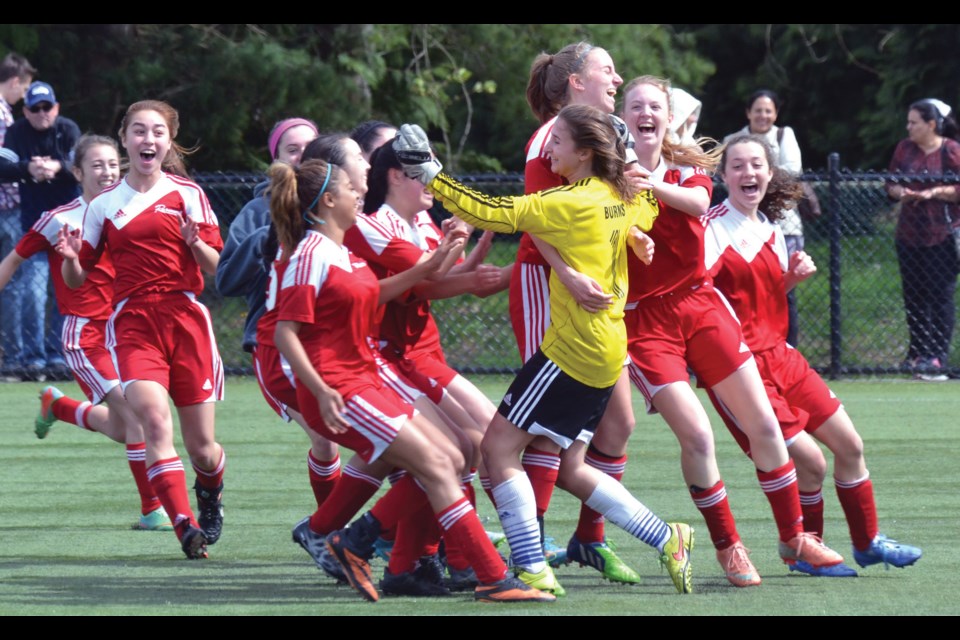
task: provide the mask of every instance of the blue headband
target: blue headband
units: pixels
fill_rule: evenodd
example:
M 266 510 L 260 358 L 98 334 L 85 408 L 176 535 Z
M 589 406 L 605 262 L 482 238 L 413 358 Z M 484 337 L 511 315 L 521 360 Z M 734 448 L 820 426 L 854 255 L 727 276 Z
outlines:
M 311 210 L 318 204 L 320 198 L 325 191 L 328 185 L 332 171 L 332 165 L 328 164 L 327 167 L 327 174 L 320 190 L 315 198 L 303 213 L 303 219 L 309 223 L 325 224 L 325 221 L 318 219 L 311 218 L 310 215 Z

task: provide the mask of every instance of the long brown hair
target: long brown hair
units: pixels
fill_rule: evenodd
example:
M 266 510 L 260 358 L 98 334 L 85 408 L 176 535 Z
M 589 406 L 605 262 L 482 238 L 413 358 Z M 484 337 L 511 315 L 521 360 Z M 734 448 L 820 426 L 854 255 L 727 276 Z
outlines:
M 609 115 L 592 106 L 584 105 L 568 105 L 559 112 L 558 118 L 566 124 L 577 149 L 590 149 L 593 153 L 591 169 L 594 175 L 608 183 L 624 202 L 631 202 L 636 198 L 636 193 L 631 183 L 624 175 L 624 145 L 613 126 Z
M 170 136 L 171 146 L 161 163 L 163 171 L 185 178 L 189 178 L 184 161 L 184 157 L 190 155 L 196 151 L 197 147 L 186 148 L 175 142 L 180 126 L 178 111 L 167 103 L 159 100 L 143 100 L 131 104 L 126 111 L 121 123 L 118 133 L 121 140 L 125 139 L 125 132 L 133 114 L 143 111 L 154 111 L 160 114 L 166 122 Z
M 759 145 L 763 150 L 768 164 L 772 170 L 772 176 L 767 188 L 766 193 L 760 203 L 759 208 L 772 222 L 783 218 L 784 212 L 794 207 L 803 192 L 799 181 L 789 172 L 776 165 L 772 148 L 760 134 L 738 134 L 721 147 L 721 160 L 719 168 L 719 172 L 722 177 L 725 172 L 729 149 L 740 144 L 753 143 Z
M 581 41 L 564 47 L 554 54 L 542 53 L 537 56 L 531 66 L 526 93 L 528 105 L 541 123 L 545 123 L 558 114 L 568 100 L 569 77 L 582 69 L 589 54 L 595 47 L 587 42 Z
M 269 169 L 268 175 L 270 180 L 269 191 L 271 217 L 282 252 L 281 260 L 288 260 L 297 246 L 306 234 L 309 223 L 304 219 L 307 214 L 316 215 L 319 197 L 323 193 L 333 191 L 338 188 L 342 172 L 337 166 L 320 159 L 313 159 L 302 162 L 298 168 L 282 162 L 274 162 Z
M 687 145 L 671 142 L 667 135 L 662 142 L 661 151 L 662 156 L 671 164 L 679 166 L 689 166 L 699 168 L 708 173 L 715 172 L 720 162 L 721 151 L 716 145 L 717 141 L 711 138 L 705 137 L 698 138 L 693 145 Z M 667 100 L 669 114 L 673 114 L 673 107 L 670 100 L 670 81 L 656 76 L 644 75 L 630 81 L 623 92 L 624 100 L 624 106 L 621 112 L 626 120 L 626 101 L 631 91 L 642 85 L 650 85 L 663 92 Z M 705 151 L 701 145 L 715 145 L 709 151 Z

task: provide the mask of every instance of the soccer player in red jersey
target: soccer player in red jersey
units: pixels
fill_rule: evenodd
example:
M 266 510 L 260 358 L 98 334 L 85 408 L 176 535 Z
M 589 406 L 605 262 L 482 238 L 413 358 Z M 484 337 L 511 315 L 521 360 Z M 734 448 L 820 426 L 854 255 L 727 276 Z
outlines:
M 141 515 L 133 528 L 145 530 L 170 530 L 172 526 L 148 480 L 144 461 L 145 447 L 142 426 L 124 398 L 113 362 L 106 346 L 105 327 L 112 310 L 111 305 L 114 271 L 108 255 L 101 261 L 81 288 L 71 289 L 65 285 L 60 269 L 61 258 L 55 249 L 60 228 L 80 229 L 87 203 L 104 189 L 116 183 L 120 174 L 117 142 L 105 136 L 86 135 L 80 138 L 74 148 L 73 173 L 82 187 L 82 195 L 73 201 L 44 214 L 25 235 L 0 265 L 0 290 L 4 287 L 21 263 L 34 254 L 45 250 L 52 266 L 51 273 L 59 309 L 64 318 L 62 341 L 66 360 L 87 401 L 78 401 L 66 396 L 56 387 L 48 386 L 41 391 L 41 408 L 35 423 L 35 432 L 39 438 L 45 438 L 55 420 L 61 420 L 88 430 L 98 432 L 117 442 L 126 444 L 127 458 L 141 497 Z
M 688 367 L 693 370 L 700 385 L 712 390 L 730 409 L 750 441 L 759 481 L 772 507 L 779 532 L 779 553 L 788 565 L 801 560 L 818 567 L 842 563 L 842 556 L 824 546 L 820 540 L 804 531 L 794 464 L 790 459 L 749 347 L 745 344 L 738 321 L 721 294 L 716 291 L 704 264 L 704 216 L 709 206 L 712 182 L 706 171 L 716 167 L 717 153 L 704 153 L 698 145 L 678 146 L 665 138 L 671 118 L 668 82 L 650 75 L 631 80 L 625 92 L 623 116 L 635 140 L 638 163 L 634 176 L 639 187 L 650 189 L 660 203 L 661 213 L 650 233 L 659 250 L 650 266 L 629 259 L 630 276 L 626 316 L 631 378 L 643 394 L 650 412 L 660 412 L 677 437 L 681 447 L 681 467 L 692 498 L 705 519 L 719 560 L 730 583 L 742 587 L 761 583 L 739 537 L 716 462 L 710 422 L 689 381 Z
M 358 194 L 343 170 L 319 160 L 307 160 L 298 169 L 276 163 L 271 169 L 271 212 L 282 251 L 281 262 L 287 262 L 280 288 L 275 343 L 296 374 L 299 405 L 308 424 L 332 440 L 357 452 L 368 462 L 382 459 L 411 473 L 396 483 L 371 511 L 348 528 L 329 534 L 326 545 L 341 565 L 349 582 L 365 598 L 375 602 L 379 597 L 363 552 L 384 526 L 392 526 L 415 513 L 425 523 L 433 512 L 449 545 L 459 548 L 470 560 L 480 582 L 475 593 L 479 601 L 550 601 L 554 598 L 507 577 L 506 568 L 488 539 L 459 482 L 466 462 L 462 452 L 439 427 L 422 418 L 379 379 L 370 340 L 379 303 L 399 295 L 462 249 L 464 238 L 453 235 L 420 264 L 380 283 L 367 264 L 344 247 L 344 235 L 357 219 Z
M 214 274 L 222 245 L 217 219 L 202 189 L 186 177 L 182 156 L 185 150 L 174 141 L 179 128 L 179 113 L 164 101 L 145 100 L 132 104 L 125 113 L 119 134 L 131 164 L 127 176 L 92 200 L 84 216 L 82 233 L 61 233 L 58 250 L 64 259 L 62 269 L 67 286 L 80 287 L 108 249 L 115 268 L 113 312 L 107 326 L 107 340 L 128 402 L 143 425 L 146 437 L 146 462 L 149 480 L 173 522 L 184 553 L 190 559 L 206 557 L 206 546 L 217 541 L 222 529 L 222 493 L 225 455 L 214 434 L 215 402 L 223 398 L 223 371 L 208 310 L 196 299 L 203 289 L 203 273 Z M 190 505 L 183 465 L 174 447 L 170 399 L 177 408 L 183 440 L 197 475 L 195 488 L 200 515 L 198 521 Z
M 822 486 L 826 473 L 826 461 L 814 438 L 828 447 L 834 455 L 834 484 L 849 526 L 855 560 L 863 567 L 881 562 L 898 567 L 914 564 L 922 555 L 920 549 L 899 543 L 880 534 L 872 485 L 863 454 L 863 442 L 839 400 L 801 354 L 787 343 L 789 320 L 785 292 L 817 271 L 812 259 L 803 250 L 788 256 L 786 241 L 776 218 L 802 193 L 794 179 L 776 166 L 769 146 L 760 135 L 737 135 L 725 145 L 720 171 L 729 190 L 729 198 L 709 211 L 705 237 L 705 263 L 718 289 L 722 291 L 740 320 L 745 341 L 751 349 L 791 457 L 795 460 L 805 529 L 819 536 L 823 536 L 823 509 Z M 752 444 L 725 403 L 711 389 L 709 397 L 740 446 L 750 456 Z M 818 576 L 839 577 L 858 575 L 845 564 L 817 567 L 799 559 L 790 569 Z

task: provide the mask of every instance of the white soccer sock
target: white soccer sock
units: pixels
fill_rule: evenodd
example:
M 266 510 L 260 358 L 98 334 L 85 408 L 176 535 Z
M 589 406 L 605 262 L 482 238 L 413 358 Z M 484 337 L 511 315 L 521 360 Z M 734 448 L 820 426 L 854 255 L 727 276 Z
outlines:
M 667 524 L 636 499 L 616 480 L 603 474 L 592 494 L 584 503 L 590 508 L 600 513 L 607 519 L 642 541 L 662 552 L 663 546 L 670 537 L 670 530 Z
M 532 573 L 537 573 L 543 570 L 546 566 L 540 541 L 540 533 L 536 515 L 536 503 L 534 493 L 528 477 L 525 473 L 520 473 L 496 486 L 492 490 L 501 524 L 509 543 L 514 565 L 521 567 Z

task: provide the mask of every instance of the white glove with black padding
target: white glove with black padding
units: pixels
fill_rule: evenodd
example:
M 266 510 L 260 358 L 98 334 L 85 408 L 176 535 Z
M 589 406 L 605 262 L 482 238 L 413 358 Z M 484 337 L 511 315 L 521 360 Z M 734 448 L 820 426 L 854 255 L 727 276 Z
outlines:
M 405 175 L 426 185 L 430 183 L 442 169 L 442 165 L 433 155 L 427 135 L 418 124 L 403 124 L 393 142 L 393 148 L 401 164 Z
M 624 120 L 615 115 L 610 114 L 611 123 L 618 136 L 623 143 L 626 151 L 624 158 L 626 166 L 639 161 L 635 151 L 635 140 Z

